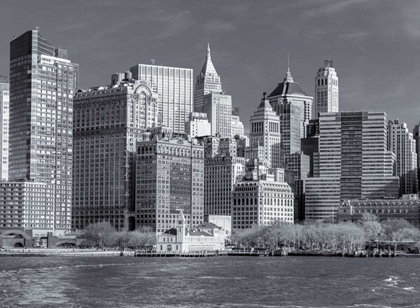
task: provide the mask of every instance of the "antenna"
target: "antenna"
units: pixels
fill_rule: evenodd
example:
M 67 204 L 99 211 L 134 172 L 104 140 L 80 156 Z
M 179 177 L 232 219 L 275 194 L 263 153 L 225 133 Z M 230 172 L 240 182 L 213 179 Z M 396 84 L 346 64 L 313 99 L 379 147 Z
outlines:
M 288 59 L 287 57 L 288 61 L 288 71 L 290 71 L 290 64 L 289 51 L 288 53 Z

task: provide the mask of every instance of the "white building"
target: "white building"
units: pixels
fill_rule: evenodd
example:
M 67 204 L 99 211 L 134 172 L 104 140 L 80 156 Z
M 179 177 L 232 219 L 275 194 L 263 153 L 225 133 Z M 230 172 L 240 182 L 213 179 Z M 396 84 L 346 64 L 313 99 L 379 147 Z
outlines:
M 417 162 L 416 143 L 411 132 L 409 132 L 406 123 L 402 123 L 398 120 L 394 120 L 388 122 L 388 150 L 392 151 L 396 156 L 396 162 L 394 167 L 395 173 L 400 179 L 400 195 L 416 193 L 418 192 L 418 176 L 417 178 L 418 171 Z
M 7 81 L 0 79 L 0 141 L 0 180 L 8 180 L 8 173 L 9 151 L 9 102 L 10 98 L 9 91 L 9 85 Z
M 189 120 L 189 115 L 193 108 L 193 69 L 171 67 L 155 65 L 139 64 L 129 68 L 133 78 L 137 80 L 146 80 L 151 82 L 152 87 L 152 91 L 158 94 L 159 112 L 162 116 L 161 125 L 172 129 L 174 133 L 185 133 L 185 122 Z
M 232 115 L 231 124 L 231 131 L 232 137 L 235 137 L 237 135 L 242 136 L 240 137 L 244 136 L 244 126 L 240 119 L 240 117 L 236 115 Z
M 231 132 L 232 122 L 232 99 L 230 95 L 220 93 L 216 93 L 212 92 L 204 96 L 203 101 L 203 112 L 207 114 L 209 121 L 211 124 L 211 134 L 214 135 L 219 134 L 223 138 L 231 138 L 232 134 Z
M 198 137 L 206 136 L 210 136 L 211 134 L 211 125 L 208 120 L 207 113 L 191 112 L 190 115 L 188 122 L 185 123 L 185 133 L 193 138 Z
M 208 43 L 206 58 L 205 62 L 199 74 L 196 79 L 196 82 L 194 96 L 194 111 L 199 112 L 204 112 L 204 96 L 210 93 L 222 93 L 222 86 L 220 78 L 212 62 L 211 58 L 210 47 Z
M 324 60 L 324 67 L 319 69 L 315 78 L 315 117 L 318 117 L 319 112 L 339 112 L 339 90 L 338 77 L 334 67 L 333 66 L 333 60 Z
M 157 236 L 157 243 L 156 241 L 157 252 L 166 252 L 185 253 L 192 252 L 215 251 L 221 251 L 225 249 L 226 231 L 210 222 L 205 222 L 195 226 L 192 228 L 188 228 L 185 218 L 182 211 L 180 211 L 177 217 L 176 227 L 170 229 Z
M 250 148 L 255 149 L 262 147 L 264 152 L 262 162 L 269 168 L 275 168 L 280 167 L 281 163 L 281 145 L 280 118 L 273 109 L 269 101 L 266 97 L 266 93 L 264 91 L 263 97 L 259 106 L 250 119 L 251 132 L 250 133 Z M 248 152 L 250 153 L 255 152 L 250 150 Z M 251 158 L 258 158 L 256 157 L 248 157 Z
M 233 229 L 243 229 L 250 228 L 255 225 L 262 226 L 272 225 L 277 222 L 294 223 L 294 196 L 291 187 L 286 183 L 282 181 L 283 173 L 273 170 L 272 174 L 267 173 L 266 167 L 261 166 L 256 166 L 252 172 L 247 173 L 245 177 L 235 185 L 232 195 L 232 221 Z

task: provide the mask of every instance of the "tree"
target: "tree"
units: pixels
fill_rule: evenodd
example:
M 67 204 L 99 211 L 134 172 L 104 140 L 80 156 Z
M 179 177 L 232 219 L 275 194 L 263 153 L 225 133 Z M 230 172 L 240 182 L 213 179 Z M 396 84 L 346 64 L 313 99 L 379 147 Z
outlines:
M 98 223 L 88 225 L 84 231 L 84 232 L 80 237 L 84 239 L 86 246 L 99 246 L 101 249 L 105 246 L 112 246 L 115 242 L 115 235 L 116 231 L 109 222 L 103 221 Z
M 151 227 L 144 226 L 134 231 L 128 233 L 129 237 L 128 246 L 129 246 L 135 249 L 144 248 L 156 244 L 156 234 Z

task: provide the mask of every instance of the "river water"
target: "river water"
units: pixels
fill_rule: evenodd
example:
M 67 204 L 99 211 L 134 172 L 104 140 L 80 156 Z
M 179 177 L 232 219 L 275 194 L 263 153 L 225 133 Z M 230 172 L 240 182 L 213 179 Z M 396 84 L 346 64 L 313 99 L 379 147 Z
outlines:
M 420 307 L 420 259 L 412 258 L 349 258 L 293 257 L 224 257 L 202 258 L 145 258 L 123 257 L 0 257 L 0 307 L 59 307 L 63 308 L 96 307 L 273 307 Z

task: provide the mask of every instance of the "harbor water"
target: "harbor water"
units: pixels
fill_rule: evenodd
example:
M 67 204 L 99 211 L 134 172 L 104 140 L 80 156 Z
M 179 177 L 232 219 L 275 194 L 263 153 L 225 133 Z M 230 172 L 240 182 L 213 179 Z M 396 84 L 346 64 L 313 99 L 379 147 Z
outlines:
M 73 257 L 52 256 L 48 257 L 0 257 L 0 307 L 63 307 L 69 308 L 92 307 L 303 307 L 420 307 L 420 258 L 338 258 L 316 257 L 224 257 L 202 258 L 145 258 L 123 257 Z

